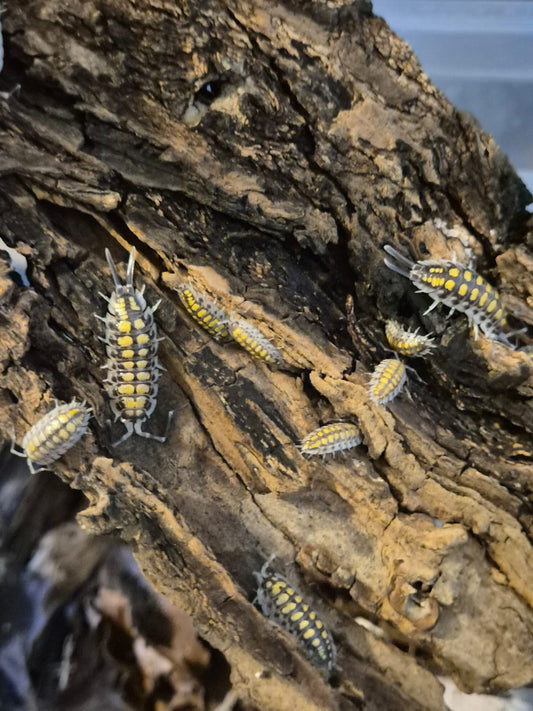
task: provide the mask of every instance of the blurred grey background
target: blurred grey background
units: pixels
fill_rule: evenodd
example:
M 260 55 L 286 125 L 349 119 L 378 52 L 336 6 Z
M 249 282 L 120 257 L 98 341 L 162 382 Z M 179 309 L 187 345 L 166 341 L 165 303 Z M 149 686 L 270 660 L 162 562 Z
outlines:
M 373 0 L 374 13 L 383 17 L 392 29 L 411 45 L 426 74 L 457 108 L 467 111 L 473 115 L 507 155 L 529 190 L 533 193 L 533 2 L 526 0 Z

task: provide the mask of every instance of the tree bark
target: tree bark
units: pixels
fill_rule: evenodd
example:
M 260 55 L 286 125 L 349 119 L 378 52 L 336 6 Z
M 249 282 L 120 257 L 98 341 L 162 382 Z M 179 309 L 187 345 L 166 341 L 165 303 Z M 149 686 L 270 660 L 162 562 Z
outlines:
M 181 4 L 159 0 L 21 0 L 8 6 L 4 18 L 5 82 L 20 83 L 20 92 L 0 104 L 1 176 L 1 235 L 28 258 L 31 289 L 20 289 L 4 274 L 1 285 L 3 319 L 0 424 L 7 440 L 13 424 L 19 439 L 56 398 L 85 397 L 96 412 L 90 435 L 53 467 L 58 476 L 90 500 L 78 518 L 86 531 L 116 533 L 130 545 L 148 581 L 191 616 L 196 629 L 230 663 L 232 684 L 246 709 L 445 709 L 437 673 L 451 675 L 466 691 L 498 691 L 533 681 L 533 578 L 532 533 L 533 362 L 529 354 L 472 334 L 463 315 L 448 319 L 442 308 L 422 317 L 429 300 L 384 266 L 382 245 L 389 243 L 414 258 L 474 258 L 477 270 L 500 288 L 504 302 L 521 323 L 533 324 L 533 265 L 531 228 L 525 208 L 531 197 L 492 139 L 430 84 L 408 46 L 372 15 L 369 3 L 242 0 Z M 119 265 L 132 244 L 138 251 L 136 284 L 145 283 L 148 304 L 163 299 L 157 315 L 163 373 L 157 407 L 147 430 L 163 432 L 168 409 L 176 411 L 167 444 L 133 438 L 114 450 L 105 423 L 110 410 L 102 387 L 104 352 L 94 315 L 106 312 L 99 291 L 109 295 L 112 286 L 103 251 L 108 246 Z M 338 647 L 338 672 L 330 685 L 300 655 L 294 642 L 254 608 L 255 572 L 272 553 L 275 567 L 302 591 L 331 628 Z M 440 347 L 434 357 L 411 361 L 422 381 L 410 375 L 408 388 L 387 409 L 369 403 L 368 374 L 385 354 L 383 324 L 390 317 L 435 333 Z M 184 313 L 174 287 L 184 282 L 257 326 L 282 353 L 286 365 L 272 370 L 235 345 L 215 342 Z M 359 423 L 364 445 L 343 457 L 304 460 L 296 444 L 318 424 L 343 419 Z

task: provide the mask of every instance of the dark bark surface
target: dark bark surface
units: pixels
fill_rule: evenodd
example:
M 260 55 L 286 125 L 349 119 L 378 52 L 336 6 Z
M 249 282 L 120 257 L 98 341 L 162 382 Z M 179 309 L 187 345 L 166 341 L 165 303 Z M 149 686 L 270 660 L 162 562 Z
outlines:
M 231 668 L 231 682 L 245 709 L 445 709 L 435 672 L 450 675 L 467 691 L 497 691 L 533 681 L 533 560 L 532 551 L 533 361 L 530 355 L 471 334 L 465 318 L 439 309 L 422 318 L 429 299 L 383 265 L 383 245 L 389 243 L 416 258 L 475 259 L 476 269 L 500 289 L 504 302 L 520 323 L 533 324 L 533 262 L 527 191 L 495 144 L 471 118 L 455 110 L 430 83 L 411 52 L 363 2 L 211 2 L 178 5 L 164 0 L 17 0 L 3 16 L 6 48 L 5 81 L 22 85 L 19 93 L 0 103 L 0 235 L 28 258 L 31 289 L 20 289 L 5 272 L 0 282 L 2 310 L 0 424 L 7 440 L 14 425 L 18 439 L 57 399 L 84 398 L 96 409 L 90 435 L 53 467 L 59 477 L 90 500 L 77 519 L 87 531 L 117 535 L 131 546 L 143 572 L 156 589 L 191 616 L 197 633 L 223 654 Z M 104 256 L 106 246 L 121 265 L 131 244 L 138 248 L 137 285 L 145 284 L 148 303 L 163 299 L 157 315 L 164 372 L 157 407 L 147 430 L 162 433 L 169 408 L 176 412 L 166 445 L 134 437 L 113 451 L 105 424 L 110 412 L 101 384 L 105 356 L 96 319 L 112 286 Z M 254 608 L 254 573 L 272 553 L 278 569 L 303 591 L 328 624 L 339 647 L 338 673 L 331 686 L 300 657 L 294 644 Z M 420 376 L 386 409 L 371 404 L 367 394 L 368 372 L 385 356 L 383 322 L 393 317 L 435 333 L 440 347 L 433 358 L 411 361 Z M 283 354 L 286 366 L 274 371 L 234 345 L 216 343 L 187 316 L 173 287 L 188 281 L 229 313 L 239 314 L 259 328 Z M 345 457 L 305 461 L 295 445 L 320 423 L 347 418 L 360 424 L 365 443 Z M 360 625 L 359 617 L 377 624 L 381 631 Z

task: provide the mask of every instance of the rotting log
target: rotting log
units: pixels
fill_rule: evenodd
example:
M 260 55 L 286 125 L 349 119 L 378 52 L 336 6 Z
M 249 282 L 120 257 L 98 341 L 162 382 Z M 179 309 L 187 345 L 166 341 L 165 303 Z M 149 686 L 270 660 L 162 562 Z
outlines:
M 131 546 L 148 581 L 191 616 L 198 633 L 226 656 L 243 709 L 444 709 L 437 672 L 450 675 L 467 691 L 499 691 L 533 679 L 532 438 L 533 362 L 530 355 L 472 335 L 463 316 L 447 319 L 443 309 L 421 316 L 429 300 L 384 266 L 382 246 L 388 242 L 414 257 L 475 259 L 478 271 L 500 287 L 504 301 L 521 322 L 533 325 L 533 264 L 527 206 L 530 196 L 493 140 L 431 85 L 410 50 L 365 3 L 210 1 L 190 5 L 154 0 L 22 0 L 8 4 L 3 19 L 6 81 L 21 84 L 20 93 L 0 103 L 0 231 L 6 241 L 28 257 L 31 289 L 20 289 L 4 274 L 1 282 L 2 310 L 0 426 L 7 438 L 13 424 L 19 437 L 56 398 L 85 397 L 96 410 L 90 435 L 53 469 L 91 502 L 78 518 L 87 531 L 116 533 Z M 165 369 L 151 431 L 163 431 L 168 409 L 177 411 L 167 444 L 132 438 L 113 451 L 105 424 L 109 411 L 101 386 L 104 355 L 94 314 L 105 310 L 97 292 L 112 289 L 103 248 L 123 263 L 131 244 L 138 249 L 137 284 L 145 283 L 148 303 L 162 299 L 157 318 Z M 339 673 L 331 686 L 301 658 L 291 640 L 265 620 L 253 605 L 254 573 L 273 552 L 279 567 L 315 605 L 337 639 Z M 383 355 L 383 324 L 390 316 L 438 334 L 438 355 L 412 363 L 420 376 L 387 410 L 368 403 L 368 373 Z M 225 310 L 248 318 L 282 351 L 288 367 L 273 371 L 235 346 L 216 343 L 189 319 L 172 287 L 176 280 L 194 285 Z M 306 461 L 295 446 L 317 424 L 345 418 L 360 423 L 365 444 L 345 458 Z M 361 617 L 382 627 L 380 635 L 355 621 Z

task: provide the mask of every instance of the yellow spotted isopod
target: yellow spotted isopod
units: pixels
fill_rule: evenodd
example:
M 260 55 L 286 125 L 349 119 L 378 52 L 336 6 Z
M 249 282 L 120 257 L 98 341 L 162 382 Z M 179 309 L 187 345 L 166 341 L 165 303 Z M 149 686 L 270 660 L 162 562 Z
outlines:
M 283 577 L 270 569 L 271 558 L 263 566 L 260 572 L 253 573 L 258 582 L 256 601 L 263 614 L 290 634 L 295 637 L 304 656 L 324 673 L 329 676 L 334 669 L 336 658 L 336 648 L 331 634 L 318 616 L 303 599 L 298 591 L 291 586 Z
M 109 250 L 105 251 L 115 288 L 110 297 L 105 297 L 108 303 L 107 315 L 103 319 L 106 331 L 104 341 L 106 345 L 107 361 L 107 377 L 104 381 L 113 414 L 125 425 L 126 433 L 111 446 L 117 446 L 130 437 L 133 433 L 162 442 L 166 441 L 166 436 L 157 436 L 143 430 L 142 425 L 151 415 L 155 408 L 161 367 L 157 358 L 158 345 L 157 330 L 154 320 L 153 314 L 159 303 L 152 307 L 148 306 L 143 296 L 144 288 L 137 290 L 133 285 L 133 278 L 136 250 L 132 247 L 127 267 L 125 284 L 121 282 Z M 167 430 L 174 412 L 169 410 Z
M 280 353 L 260 331 L 252 325 L 243 319 L 231 321 L 229 327 L 230 333 L 234 340 L 243 348 L 256 358 L 262 360 L 270 365 L 277 366 L 283 364 L 283 358 Z
M 369 386 L 369 396 L 372 402 L 376 404 L 383 405 L 395 398 L 402 388 L 406 380 L 406 368 L 402 361 L 395 358 L 382 360 L 376 367 L 370 379 Z
M 362 437 L 359 428 L 354 424 L 346 422 L 336 422 L 320 427 L 308 434 L 302 441 L 300 446 L 300 450 L 303 455 L 322 455 L 333 454 L 339 451 L 353 448 L 362 443 Z
M 228 328 L 229 318 L 222 309 L 218 307 L 204 295 L 195 290 L 191 285 L 184 285 L 177 289 L 180 300 L 186 310 L 195 321 L 213 337 L 217 340 L 222 341 L 232 340 Z
M 398 354 L 408 357 L 425 355 L 432 351 L 436 346 L 434 340 L 430 337 L 419 333 L 418 330 L 414 331 L 403 328 L 396 320 L 388 320 L 385 325 L 385 333 L 389 344 Z
M 420 292 L 427 293 L 433 300 L 433 304 L 424 312 L 427 313 L 441 302 L 453 310 L 458 310 L 467 316 L 476 336 L 479 328 L 487 337 L 499 340 L 510 347 L 515 348 L 503 330 L 507 324 L 507 315 L 497 290 L 472 269 L 450 260 L 424 260 L 415 262 L 405 257 L 388 244 L 384 248 L 389 256 L 384 258 L 385 264 L 392 270 L 410 279 Z
M 18 452 L 12 444 L 11 452 L 19 456 L 26 457 L 31 473 L 36 473 L 58 459 L 67 451 L 78 442 L 85 433 L 92 413 L 90 408 L 86 406 L 84 402 L 73 401 L 69 403 L 57 405 L 28 430 L 22 440 L 22 452 Z

